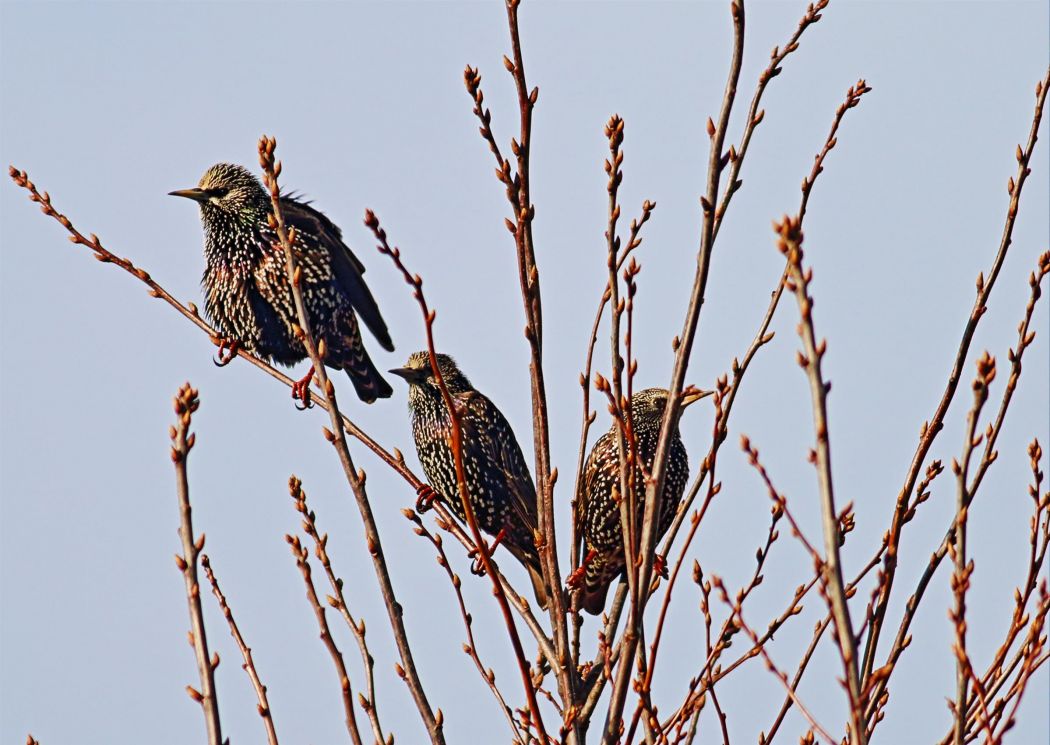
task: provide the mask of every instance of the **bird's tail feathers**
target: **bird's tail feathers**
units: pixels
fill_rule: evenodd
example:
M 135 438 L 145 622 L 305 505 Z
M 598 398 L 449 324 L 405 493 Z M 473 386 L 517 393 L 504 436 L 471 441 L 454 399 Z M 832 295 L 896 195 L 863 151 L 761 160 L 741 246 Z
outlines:
M 581 594 L 581 604 L 584 610 L 591 615 L 598 616 L 602 614 L 606 603 L 606 599 L 610 583 L 605 583 L 592 586 L 586 586 Z
M 546 610 L 548 605 L 548 599 L 542 574 L 538 568 L 529 565 L 528 569 L 530 578 L 536 598 L 538 604 L 541 609 Z
M 372 403 L 379 398 L 388 398 L 392 396 L 393 391 L 390 385 L 382 376 L 362 345 L 358 345 L 358 351 L 350 355 L 347 359 L 341 360 L 337 366 L 345 371 L 350 379 L 360 400 L 366 403 Z

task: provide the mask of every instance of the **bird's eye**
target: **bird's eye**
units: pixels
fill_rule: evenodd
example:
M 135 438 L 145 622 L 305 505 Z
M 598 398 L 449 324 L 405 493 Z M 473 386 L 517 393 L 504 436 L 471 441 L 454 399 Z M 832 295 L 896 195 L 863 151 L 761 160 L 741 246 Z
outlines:
M 229 193 L 229 189 L 225 187 L 217 187 L 209 190 L 209 194 L 213 197 L 220 198 L 224 197 Z

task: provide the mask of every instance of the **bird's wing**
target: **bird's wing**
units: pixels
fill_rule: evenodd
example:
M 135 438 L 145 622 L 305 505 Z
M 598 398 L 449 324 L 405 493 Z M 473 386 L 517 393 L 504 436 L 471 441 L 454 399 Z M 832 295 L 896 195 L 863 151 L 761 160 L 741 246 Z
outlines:
M 320 246 L 328 252 L 335 277 L 360 317 L 385 350 L 393 352 L 394 346 L 378 306 L 362 276 L 365 271 L 365 267 L 342 239 L 340 229 L 326 216 L 305 202 L 291 195 L 284 195 L 281 199 L 281 208 L 285 222 L 306 234 L 316 237 Z
M 576 496 L 574 515 L 575 534 L 578 540 L 582 540 L 585 532 L 585 524 L 592 484 L 601 465 L 598 455 L 601 451 L 605 441 L 608 437 L 608 433 L 601 436 L 592 447 L 585 464 L 580 486 L 580 491 Z
M 457 396 L 457 404 L 469 410 L 474 416 L 461 416 L 461 426 L 463 433 L 463 448 L 473 449 L 472 456 L 477 458 L 479 462 L 491 464 L 503 477 L 511 505 L 523 524 L 534 530 L 538 528 L 536 494 L 531 475 L 519 445 L 507 420 L 494 404 L 480 392 L 473 391 Z M 483 422 L 487 425 L 483 429 L 475 422 Z

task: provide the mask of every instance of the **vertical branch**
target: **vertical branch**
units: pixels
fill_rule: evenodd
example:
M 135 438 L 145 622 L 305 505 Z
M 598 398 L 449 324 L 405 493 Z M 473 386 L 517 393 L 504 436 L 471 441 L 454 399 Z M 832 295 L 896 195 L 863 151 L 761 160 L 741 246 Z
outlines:
M 582 391 L 582 404 L 583 414 L 576 470 L 576 477 L 573 490 L 573 513 L 575 513 L 582 488 L 587 450 L 589 429 L 595 420 L 596 412 L 590 409 L 590 382 L 592 378 L 593 354 L 602 317 L 611 295 L 608 282 L 599 301 L 585 356 L 584 370 L 580 375 L 579 381 Z M 633 252 L 643 242 L 640 233 L 642 227 L 650 218 L 657 204 L 646 199 L 642 205 L 642 211 L 640 217 L 631 221 L 627 244 L 616 258 L 616 270 L 619 271 Z M 582 618 L 577 608 L 573 613 L 572 661 L 575 666 L 579 667 L 579 636 Z M 579 567 L 581 559 L 580 548 L 582 536 L 576 534 L 577 526 L 575 519 L 573 523 L 571 566 L 573 572 Z M 611 624 L 609 635 L 615 630 L 616 622 Z M 618 620 L 618 613 L 612 613 L 609 618 Z M 632 258 L 632 266 L 636 266 Z
M 194 539 L 188 481 L 187 462 L 189 454 L 195 443 L 195 435 L 189 432 L 193 414 L 199 406 L 198 391 L 186 383 L 179 390 L 174 400 L 174 410 L 178 418 L 175 426 L 168 428 L 172 443 L 171 458 L 175 467 L 177 493 L 180 511 L 180 524 L 179 533 L 182 543 L 182 554 L 176 554 L 176 563 L 183 575 L 185 581 L 191 626 L 189 637 L 194 650 L 200 678 L 201 691 L 187 685 L 188 694 L 203 707 L 209 745 L 221 745 L 222 739 L 214 672 L 219 663 L 218 654 L 209 657 L 197 569 L 198 558 L 206 540 L 203 533 L 198 539 Z
M 745 21 L 743 0 L 732 0 L 731 7 L 733 26 L 733 53 L 717 127 L 708 119 L 708 132 L 711 138 L 706 195 L 701 198 L 703 218 L 696 272 L 682 335 L 676 339 L 676 356 L 669 393 L 651 473 L 646 480 L 644 517 L 641 527 L 639 551 L 641 561 L 638 568 L 637 585 L 646 589 L 650 582 L 656 534 L 656 516 L 662 493 L 672 435 L 680 407 L 686 372 L 706 287 L 714 232 L 714 220 L 721 174 L 729 159 L 722 152 L 742 65 Z M 639 592 L 637 603 L 632 603 L 625 638 L 625 647 L 611 696 L 603 743 L 610 744 L 618 739 L 630 675 L 640 633 L 646 593 Z
M 964 745 L 966 730 L 968 688 L 972 671 L 966 649 L 966 596 L 973 570 L 973 561 L 967 562 L 967 532 L 969 495 L 967 484 L 970 462 L 973 451 L 983 438 L 976 435 L 980 413 L 988 397 L 988 388 L 996 375 L 995 360 L 986 353 L 977 363 L 978 373 L 973 385 L 974 403 L 967 417 L 967 425 L 961 463 L 953 459 L 952 468 L 957 480 L 957 496 L 954 543 L 949 545 L 949 551 L 954 554 L 955 568 L 951 581 L 955 605 L 949 616 L 953 622 L 955 634 L 955 652 L 957 659 L 957 681 L 955 711 L 955 745 Z
M 520 39 L 518 20 L 519 0 L 505 0 L 513 60 L 504 56 L 504 65 L 514 80 L 519 106 L 519 135 L 511 140 L 511 150 L 516 160 L 514 173 L 509 160 L 503 157 L 491 129 L 491 114 L 483 105 L 483 95 L 480 87 L 481 77 L 477 70 L 468 66 L 463 74 L 466 87 L 474 102 L 474 112 L 481 123 L 480 131 L 497 161 L 496 177 L 506 186 L 506 195 L 515 215 L 505 222 L 515 241 L 519 281 L 525 313 L 525 334 L 530 346 L 530 373 L 535 461 L 535 477 L 538 507 L 538 548 L 549 601 L 548 609 L 558 661 L 555 667 L 561 697 L 567 704 L 567 715 L 575 716 L 570 704 L 575 700 L 576 673 L 571 664 L 565 600 L 560 590 L 561 582 L 557 553 L 553 499 L 553 490 L 556 472 L 552 472 L 550 462 L 549 425 L 542 359 L 542 309 L 538 268 L 536 263 L 532 230 L 535 208 L 531 200 L 530 161 L 533 110 L 538 98 L 538 88 L 528 88 Z M 579 742 L 580 732 L 573 724 L 570 742 Z
M 616 441 L 619 466 L 619 485 L 621 524 L 627 578 L 633 602 L 637 602 L 638 591 L 636 568 L 637 528 L 637 496 L 634 487 L 635 470 L 628 445 L 633 439 L 633 428 L 629 396 L 624 397 L 622 375 L 625 363 L 621 351 L 621 318 L 626 306 L 626 300 L 620 297 L 617 260 L 620 248 L 620 240 L 616 233 L 616 227 L 621 211 L 618 202 L 618 188 L 624 177 L 620 168 L 623 161 L 623 154 L 620 148 L 624 138 L 624 121 L 614 114 L 603 129 L 609 142 L 610 156 L 605 162 L 605 170 L 609 177 L 607 187 L 609 197 L 608 220 L 605 235 L 607 246 L 608 291 L 610 308 L 610 342 L 611 374 L 608 382 L 612 401 L 611 408 L 617 411 L 621 426 L 616 428 Z
M 424 319 L 426 337 L 431 368 L 448 412 L 451 424 L 451 447 L 453 454 L 458 489 L 462 507 L 482 565 L 493 583 L 493 592 L 501 609 L 518 665 L 530 711 L 543 745 L 548 741 L 528 663 L 511 612 L 507 597 L 476 519 L 466 483 L 462 449 L 462 431 L 459 411 L 449 392 L 437 363 L 437 355 L 433 334 L 433 326 L 437 311 L 430 310 L 422 290 L 422 278 L 409 272 L 401 258 L 399 249 L 389 245 L 385 231 L 372 211 L 367 210 L 364 223 L 373 233 L 379 243 L 378 248 L 381 253 L 390 257 L 406 282 L 413 288 L 413 295 L 419 306 Z
M 813 300 L 808 291 L 813 269 L 804 270 L 802 266 L 802 233 L 797 219 L 785 218 L 776 228 L 779 234 L 779 247 L 790 263 L 790 288 L 795 293 L 801 316 L 799 331 L 805 349 L 797 357 L 809 380 L 816 437 L 816 449 L 810 452 L 810 459 L 817 467 L 820 494 L 825 556 L 825 580 L 829 596 L 849 694 L 852 725 L 851 741 L 857 745 L 866 745 L 868 739 L 863 716 L 864 706 L 858 670 L 857 647 L 846 596 L 839 551 L 841 532 L 835 505 L 831 467 L 830 439 L 826 397 L 831 385 L 824 380 L 821 368 L 827 340 L 817 341 L 812 314 Z
M 201 554 L 201 564 L 211 585 L 213 593 L 217 600 L 230 628 L 231 633 L 241 653 L 244 660 L 242 667 L 248 675 L 256 694 L 257 700 L 257 710 L 264 723 L 267 734 L 267 742 L 271 745 L 278 745 L 278 741 L 267 696 L 267 688 L 262 682 L 254 663 L 251 649 L 246 643 L 235 620 L 226 598 L 221 590 L 216 577 L 212 569 L 208 555 Z
M 435 714 L 431 707 L 416 669 L 403 620 L 403 609 L 396 597 L 377 528 L 365 487 L 366 474 L 355 467 L 347 444 L 343 418 L 339 410 L 334 386 L 329 379 L 323 362 L 324 340 L 314 340 L 299 284 L 300 277 L 293 248 L 294 232 L 286 229 L 280 207 L 280 192 L 277 178 L 281 170 L 280 163 L 274 161 L 275 139 L 264 136 L 259 141 L 260 163 L 264 170 L 264 181 L 271 195 L 273 225 L 285 254 L 287 273 L 298 316 L 300 336 L 328 402 L 328 410 L 332 427 L 323 429 L 326 438 L 335 448 L 361 515 L 367 548 L 371 556 L 401 662 L 399 673 L 406 682 L 433 745 L 444 745 L 443 720 L 440 710 Z
M 545 582 L 548 586 L 549 610 L 554 640 L 560 663 L 556 670 L 560 692 L 568 710 L 575 702 L 576 673 L 571 667 L 565 601 L 561 590 L 561 574 L 558 563 L 554 514 L 554 474 L 551 470 L 548 414 L 542 358 L 543 323 L 539 274 L 535 256 L 532 226 L 536 209 L 531 199 L 530 160 L 532 132 L 532 113 L 538 98 L 538 87 L 528 88 L 520 38 L 518 18 L 519 0 L 505 0 L 513 61 L 504 56 L 504 63 L 514 80 L 519 102 L 519 137 L 511 140 L 511 150 L 516 157 L 515 194 L 508 196 L 516 197 L 515 218 L 507 224 L 513 229 L 517 251 L 520 282 L 526 317 L 525 333 L 531 349 L 530 374 L 531 378 L 538 517 L 538 528 L 542 545 L 538 545 Z M 571 730 L 570 742 L 579 742 L 580 733 L 574 723 Z

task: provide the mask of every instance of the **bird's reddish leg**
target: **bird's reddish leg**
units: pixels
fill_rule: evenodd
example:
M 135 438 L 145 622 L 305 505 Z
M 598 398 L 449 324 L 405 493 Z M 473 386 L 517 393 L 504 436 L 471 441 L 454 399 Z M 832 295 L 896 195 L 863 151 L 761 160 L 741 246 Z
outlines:
M 432 504 L 439 496 L 435 490 L 429 485 L 424 483 L 419 486 L 416 492 L 417 493 L 416 510 L 419 513 L 424 513 L 432 508 Z
M 304 406 L 300 407 L 297 404 L 297 408 L 304 410 L 312 406 L 310 399 L 310 384 L 316 370 L 312 364 L 307 374 L 302 378 L 292 384 L 292 399 L 302 401 Z
M 477 576 L 484 576 L 486 572 L 482 558 L 479 554 L 479 549 L 475 548 L 468 551 L 468 556 L 474 557 L 470 569 L 471 573 Z M 502 541 L 506 537 L 507 533 L 505 528 L 501 528 L 492 544 L 487 547 L 482 547 L 486 552 L 486 556 L 491 556 Z
M 577 589 L 583 585 L 587 567 L 591 561 L 597 556 L 597 550 L 592 548 L 587 553 L 583 561 L 579 567 L 570 574 L 566 581 L 567 586 L 571 589 Z
M 218 350 L 217 357 L 212 361 L 216 366 L 223 367 L 229 364 L 237 355 L 240 344 L 238 340 L 229 340 L 225 338 L 218 338 L 217 342 Z

